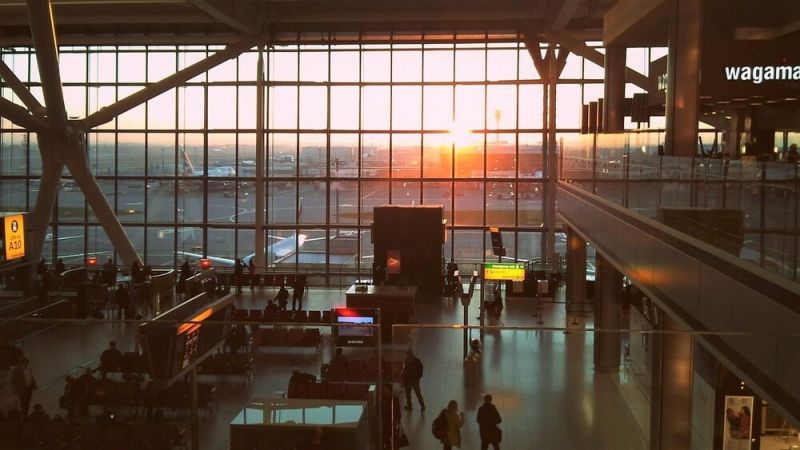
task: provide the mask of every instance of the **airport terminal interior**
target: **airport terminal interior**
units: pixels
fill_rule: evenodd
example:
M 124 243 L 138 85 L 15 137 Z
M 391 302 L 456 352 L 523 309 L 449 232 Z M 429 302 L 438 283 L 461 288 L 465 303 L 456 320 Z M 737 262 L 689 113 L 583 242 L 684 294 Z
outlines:
M 658 450 L 800 450 L 800 194 L 800 5 L 795 1 L 683 0 L 0 0 L 0 442 L 0 449 L 162 450 L 349 450 L 463 448 Z M 486 418 L 493 404 L 502 421 Z

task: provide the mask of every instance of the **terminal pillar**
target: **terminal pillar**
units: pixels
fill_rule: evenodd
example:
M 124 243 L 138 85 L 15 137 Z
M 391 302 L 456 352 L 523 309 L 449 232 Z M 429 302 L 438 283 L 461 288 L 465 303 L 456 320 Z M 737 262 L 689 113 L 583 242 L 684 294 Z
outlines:
M 688 333 L 675 333 L 686 330 L 666 314 L 660 314 L 660 331 L 650 336 L 652 364 L 650 450 L 684 450 L 690 448 L 692 427 L 691 415 L 692 405 L 692 336 Z
M 611 46 L 606 48 L 605 59 L 604 102 L 603 117 L 604 131 L 612 133 L 624 131 L 624 121 L 625 113 L 624 109 L 625 93 L 626 49 L 626 48 L 618 46 Z
M 665 154 L 675 156 L 696 156 L 698 147 L 698 128 L 699 110 L 698 105 L 702 22 L 702 0 L 675 0 L 671 17 L 669 22 L 667 70 L 666 109 Z
M 582 313 L 584 310 L 584 305 L 586 301 L 586 241 L 571 228 L 566 227 L 567 245 L 566 308 L 567 314 L 574 313 Z
M 618 330 L 621 326 L 621 298 L 622 274 L 604 257 L 597 252 L 596 257 L 596 278 L 594 319 L 595 328 L 601 330 Z M 595 370 L 602 371 L 618 371 L 621 357 L 621 337 L 619 332 L 596 331 L 594 338 L 594 360 Z

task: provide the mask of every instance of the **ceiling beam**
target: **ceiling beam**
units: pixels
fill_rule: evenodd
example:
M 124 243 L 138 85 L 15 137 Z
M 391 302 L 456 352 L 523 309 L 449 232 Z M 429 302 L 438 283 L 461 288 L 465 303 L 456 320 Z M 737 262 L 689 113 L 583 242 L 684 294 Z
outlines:
M 263 37 L 259 36 L 248 36 L 202 60 L 179 71 L 113 104 L 103 108 L 82 120 L 73 122 L 82 130 L 87 131 L 112 120 L 119 115 L 144 103 L 169 90 L 179 86 L 191 79 L 230 59 L 235 58 L 245 51 L 259 44 Z
M 67 115 L 64 100 L 58 60 L 58 46 L 55 34 L 55 30 L 51 6 L 48 0 L 28 0 L 27 4 L 30 21 L 30 26 L 47 110 L 48 117 L 53 125 L 60 129 L 67 130 Z
M 0 76 L 29 110 L 35 114 L 44 113 L 44 108 L 8 66 L 0 59 Z
M 548 41 L 557 43 L 579 56 L 583 57 L 595 64 L 601 67 L 605 67 L 605 56 L 596 49 L 589 47 L 583 42 L 577 41 L 565 35 L 549 32 L 543 32 Z M 626 82 L 629 82 L 643 89 L 648 92 L 655 92 L 657 89 L 655 82 L 644 75 L 626 66 L 625 73 Z
M 95 15 L 89 14 L 59 15 L 59 26 L 70 25 L 98 25 L 121 24 L 207 24 L 214 23 L 211 19 L 205 15 L 197 13 L 176 14 L 99 14 Z M 0 25 L 5 26 L 28 26 L 29 20 L 27 16 L 20 16 L 0 15 Z
M 743 27 L 734 29 L 734 38 L 742 40 L 772 40 L 800 31 L 800 20 L 797 20 L 778 27 L 768 28 L 753 28 Z
M 563 30 L 569 22 L 574 17 L 581 0 L 565 0 L 552 22 L 550 30 L 557 31 Z
M 225 24 L 238 31 L 248 34 L 255 34 L 259 32 L 259 25 L 257 21 L 259 17 L 258 13 L 252 7 L 250 2 L 240 0 L 236 1 L 222 0 L 187 0 L 189 4 L 195 7 L 217 22 Z
M 671 2 L 667 0 L 619 0 L 604 14 L 604 32 L 603 39 L 605 46 L 619 45 L 624 46 L 640 46 L 643 39 L 654 30 L 664 29 L 664 36 L 666 36 L 666 30 L 665 26 L 667 19 L 666 9 Z
M 40 121 L 30 114 L 30 112 L 23 107 L 12 102 L 4 98 L 0 97 L 0 116 L 10 121 L 16 125 L 26 129 L 26 130 L 35 132 L 42 131 L 47 128 Z

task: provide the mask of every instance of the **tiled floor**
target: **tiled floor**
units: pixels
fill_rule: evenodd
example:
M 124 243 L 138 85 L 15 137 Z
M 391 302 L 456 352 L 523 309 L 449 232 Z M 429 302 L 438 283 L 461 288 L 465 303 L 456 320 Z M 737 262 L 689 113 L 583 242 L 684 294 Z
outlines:
M 504 449 L 586 449 L 643 450 L 647 448 L 647 407 L 637 387 L 622 373 L 595 373 L 592 362 L 593 336 L 576 330 L 566 333 L 560 329 L 567 323 L 562 302 L 544 304 L 542 330 L 520 330 L 486 331 L 481 381 L 475 386 L 464 386 L 462 359 L 462 330 L 445 328 L 417 330 L 414 349 L 426 367 L 421 385 L 428 409 L 423 414 L 414 400 L 414 410 L 403 412 L 402 423 L 414 449 L 434 449 L 437 444 L 430 431 L 430 423 L 450 399 L 457 400 L 467 419 L 462 435 L 462 448 L 477 449 L 480 445 L 475 415 L 483 392 L 492 393 L 503 420 Z M 41 388 L 34 395 L 34 402 L 41 402 L 48 411 L 56 411 L 64 377 L 78 366 L 96 359 L 109 340 L 116 339 L 124 352 L 132 350 L 133 325 L 98 323 L 60 325 L 26 340 L 21 346 L 30 357 Z M 292 366 L 318 375 L 321 362 L 330 358 L 330 348 L 326 347 L 321 356 L 312 349 L 262 348 L 256 356 L 255 380 L 250 385 L 237 377 L 201 377 L 201 381 L 214 382 L 217 386 L 219 408 L 214 416 L 201 418 L 201 449 L 206 450 L 228 449 L 228 423 L 249 399 L 273 396 L 275 391 L 285 390 Z M 463 323 L 462 307 L 446 298 L 419 299 L 416 308 L 417 320 L 424 324 Z M 536 326 L 535 304 L 532 300 L 510 299 L 503 313 L 502 324 L 508 326 Z M 309 309 L 324 309 L 344 304 L 344 290 L 311 289 L 305 306 Z M 275 294 L 270 290 L 246 291 L 238 301 L 240 307 L 260 308 Z M 405 348 L 405 342 L 385 348 L 389 359 L 400 359 Z M 167 416 L 188 423 L 188 412 L 167 412 Z M 474 304 L 469 311 L 470 324 L 476 324 L 477 309 Z

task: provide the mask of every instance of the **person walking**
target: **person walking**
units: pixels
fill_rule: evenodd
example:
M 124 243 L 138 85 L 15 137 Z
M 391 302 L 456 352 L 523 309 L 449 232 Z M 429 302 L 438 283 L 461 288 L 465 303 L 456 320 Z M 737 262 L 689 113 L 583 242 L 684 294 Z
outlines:
M 446 411 L 447 431 L 445 439 L 443 442 L 444 446 L 444 450 L 452 450 L 453 447 L 460 448 L 461 440 L 460 430 L 464 423 L 464 414 L 458 410 L 458 404 L 455 400 L 451 400 L 448 404 Z
M 14 394 L 18 396 L 21 411 L 23 419 L 28 418 L 28 412 L 33 391 L 37 389 L 36 382 L 31 369 L 29 365 L 29 361 L 25 356 L 20 357 L 16 366 L 12 369 L 11 378 L 11 387 Z
M 250 284 L 250 290 L 253 291 L 256 284 L 256 266 L 252 257 L 247 265 Z
M 296 276 L 292 285 L 293 290 L 292 311 L 297 310 L 302 310 L 302 299 L 306 289 L 305 277 L 301 275 Z
M 416 357 L 411 349 L 407 349 L 406 356 L 401 373 L 406 400 L 405 410 L 412 410 L 411 399 L 411 391 L 413 390 L 419 403 L 421 411 L 425 411 L 425 404 L 420 389 L 420 380 L 423 374 L 423 365 L 418 357 Z
M 233 276 L 237 291 L 237 294 L 242 295 L 242 280 L 244 272 L 244 265 L 240 258 L 235 260 Z
M 499 444 L 502 439 L 502 432 L 497 426 L 501 421 L 500 415 L 496 408 L 492 403 L 492 396 L 487 393 L 484 397 L 484 404 L 478 410 L 476 419 L 479 426 L 479 431 L 481 442 L 481 450 L 487 450 L 491 443 L 494 450 L 499 450 Z

